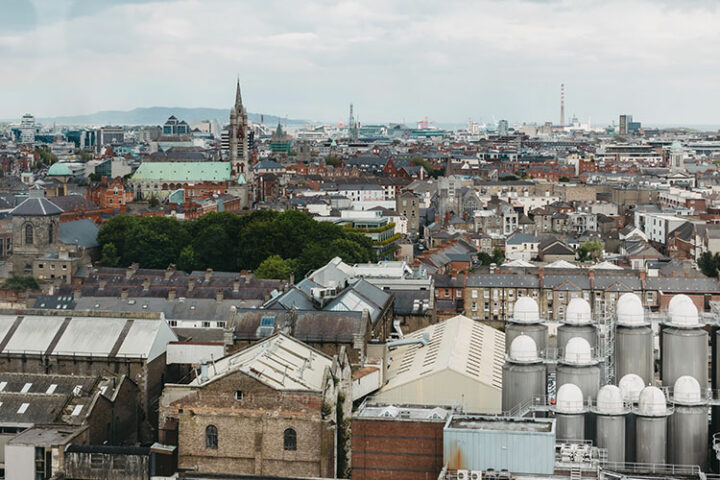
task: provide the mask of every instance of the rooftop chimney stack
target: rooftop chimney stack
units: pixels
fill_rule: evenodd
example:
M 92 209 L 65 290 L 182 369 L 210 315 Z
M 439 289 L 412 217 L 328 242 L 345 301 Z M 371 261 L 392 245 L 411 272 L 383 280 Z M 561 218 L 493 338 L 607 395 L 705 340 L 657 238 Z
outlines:
M 216 301 L 218 302 L 222 302 L 223 298 L 223 291 L 222 289 L 218 289 L 216 292 Z
M 149 292 L 150 284 L 151 282 L 149 277 L 146 277 L 143 282 L 143 291 L 147 292 L 148 290 Z
M 176 289 L 174 288 L 170 288 L 168 292 L 168 300 L 171 301 L 175 300 L 176 298 Z
M 204 279 L 206 282 L 210 280 L 212 276 L 213 271 L 211 268 L 207 268 L 204 275 Z
M 121 291 L 121 300 L 127 300 L 128 296 L 128 289 L 127 287 L 123 287 Z
M 165 280 L 169 280 L 172 276 L 174 273 L 176 268 L 174 264 L 172 264 L 166 268 L 164 276 Z

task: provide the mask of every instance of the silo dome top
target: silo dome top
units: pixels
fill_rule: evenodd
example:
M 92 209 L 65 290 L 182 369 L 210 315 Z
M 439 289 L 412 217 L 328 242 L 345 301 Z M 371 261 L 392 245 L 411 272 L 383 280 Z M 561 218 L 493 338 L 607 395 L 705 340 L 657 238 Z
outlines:
M 522 334 L 514 338 L 510 346 L 509 356 L 511 360 L 519 362 L 534 362 L 539 360 L 536 343 L 530 336 Z
M 526 296 L 520 296 L 514 304 L 513 317 L 513 322 L 518 323 L 535 323 L 540 321 L 539 314 L 539 308 L 537 303 L 533 298 Z
M 565 323 L 575 325 L 582 325 L 592 323 L 591 307 L 588 301 L 582 298 L 572 298 L 568 304 L 565 317 Z
M 699 325 L 698 312 L 697 308 L 692 300 L 686 295 L 682 294 L 678 294 L 671 299 L 668 306 L 668 316 L 670 319 L 670 324 L 681 327 L 693 327 Z
M 621 390 L 617 386 L 611 385 L 605 385 L 598 392 L 596 403 L 598 412 L 604 414 L 621 414 L 625 413 L 623 397 Z
M 645 386 L 642 378 L 636 374 L 630 373 L 621 378 L 618 384 L 619 388 L 621 391 L 623 399 L 637 404 L 641 392 Z
M 576 413 L 582 413 L 584 410 L 583 393 L 577 385 L 570 383 L 565 383 L 558 390 L 556 400 L 556 412 L 571 414 Z
M 638 414 L 646 416 L 665 416 L 667 413 L 667 403 L 664 393 L 659 388 L 652 386 L 647 386 L 641 392 L 639 398 L 639 404 L 637 412 Z
M 686 404 L 698 404 L 703 403 L 703 401 L 700 384 L 694 377 L 685 375 L 687 376 L 682 376 L 677 379 L 674 385 L 673 392 L 673 401 L 677 403 Z
M 638 326 L 644 324 L 644 311 L 641 299 L 635 293 L 624 293 L 617 302 L 616 308 L 618 324 L 625 326 Z
M 564 362 L 572 364 L 587 364 L 592 363 L 592 350 L 588 341 L 581 337 L 573 337 L 566 343 L 564 354 Z

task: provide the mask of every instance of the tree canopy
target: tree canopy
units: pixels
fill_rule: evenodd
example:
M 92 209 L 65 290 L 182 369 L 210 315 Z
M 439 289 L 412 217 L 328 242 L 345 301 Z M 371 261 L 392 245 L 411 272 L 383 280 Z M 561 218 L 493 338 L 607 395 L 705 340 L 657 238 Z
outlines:
M 349 263 L 355 263 L 375 261 L 372 242 L 368 237 L 327 222 L 319 222 L 304 213 L 293 210 L 280 213 L 272 211 L 256 211 L 242 216 L 226 212 L 215 212 L 204 215 L 197 220 L 183 222 L 167 217 L 146 217 L 116 216 L 103 225 L 98 235 L 104 266 L 127 266 L 135 262 L 145 268 L 165 268 L 170 264 L 176 264 L 178 268 L 186 271 L 210 268 L 219 271 L 257 270 L 268 278 L 289 277 L 289 271 L 300 279 L 311 270 L 320 267 L 337 255 Z
M 717 277 L 720 266 L 720 253 L 703 252 L 700 256 L 697 263 L 699 268 L 703 274 L 709 277 Z

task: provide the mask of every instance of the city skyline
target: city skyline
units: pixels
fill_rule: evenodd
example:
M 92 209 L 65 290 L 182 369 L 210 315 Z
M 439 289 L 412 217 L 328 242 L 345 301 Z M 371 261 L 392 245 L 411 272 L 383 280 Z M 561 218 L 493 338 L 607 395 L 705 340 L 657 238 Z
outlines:
M 69 1 L 57 2 L 16 1 L 0 21 L 0 51 L 6 60 L 0 68 L 6 86 L 0 104 L 0 118 L 13 119 L 29 111 L 40 118 L 163 105 L 228 108 L 226 97 L 239 73 L 249 111 L 327 122 L 346 120 L 348 103 L 354 103 L 361 123 L 404 121 L 410 124 L 427 116 L 440 123 L 489 122 L 503 118 L 515 122 L 559 122 L 560 84 L 565 83 L 565 117 L 602 124 L 612 123 L 620 113 L 631 113 L 646 124 L 715 124 L 720 99 L 710 93 L 720 68 L 713 62 L 712 47 L 720 35 L 705 18 L 718 8 L 707 2 L 569 2 L 563 1 L 451 2 L 439 7 L 430 2 L 355 3 L 306 2 L 301 12 L 284 3 L 176 0 L 100 2 Z M 678 37 L 674 32 L 693 32 Z

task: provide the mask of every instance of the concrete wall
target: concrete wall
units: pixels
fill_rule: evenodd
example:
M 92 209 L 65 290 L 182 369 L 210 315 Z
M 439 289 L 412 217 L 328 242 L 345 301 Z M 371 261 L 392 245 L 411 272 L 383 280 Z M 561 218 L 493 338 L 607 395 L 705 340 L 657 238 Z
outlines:
M 30 445 L 5 445 L 5 480 L 26 480 L 35 478 L 35 464 L 34 460 L 35 452 L 35 447 Z

